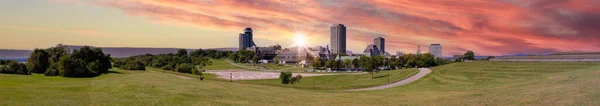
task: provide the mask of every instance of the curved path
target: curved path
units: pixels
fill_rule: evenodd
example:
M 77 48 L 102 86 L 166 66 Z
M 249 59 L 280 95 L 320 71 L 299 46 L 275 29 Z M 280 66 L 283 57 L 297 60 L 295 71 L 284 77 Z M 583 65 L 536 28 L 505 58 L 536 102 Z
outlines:
M 415 81 L 423 77 L 431 72 L 431 70 L 427 68 L 419 68 L 419 73 L 416 74 L 410 77 L 400 81 L 385 85 L 373 87 L 365 88 L 356 89 L 348 90 L 345 91 L 358 91 L 373 90 L 377 90 L 390 88 L 407 84 Z
M 295 66 L 283 69 L 277 70 L 269 70 L 256 68 L 240 65 L 238 64 L 230 61 L 228 60 L 223 60 L 226 62 L 232 65 L 247 69 L 254 70 L 266 71 L 277 72 L 284 71 L 290 69 L 296 68 L 298 66 Z

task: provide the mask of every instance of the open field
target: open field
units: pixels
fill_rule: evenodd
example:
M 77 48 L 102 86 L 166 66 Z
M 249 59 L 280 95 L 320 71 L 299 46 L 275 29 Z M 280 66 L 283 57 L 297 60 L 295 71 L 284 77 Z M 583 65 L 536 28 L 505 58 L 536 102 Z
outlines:
M 212 70 L 210 71 L 219 70 L 244 70 L 255 71 L 259 71 L 256 69 L 249 69 L 233 65 L 232 65 L 228 63 L 223 60 L 213 59 L 209 60 L 214 64 L 205 67 L 202 69 L 207 70 Z
M 38 74 L 30 76 L 0 74 L 0 105 L 138 105 L 285 105 L 432 105 L 538 105 L 542 106 L 553 105 L 600 105 L 600 78 L 600 63 L 572 62 L 492 62 L 477 61 L 471 62 L 455 63 L 438 67 L 432 68 L 433 72 L 420 80 L 403 86 L 382 90 L 353 92 L 349 91 L 315 90 L 299 89 L 250 84 L 209 80 L 201 81 L 194 79 L 185 79 L 170 75 L 166 75 L 157 71 L 128 71 L 113 69 L 116 73 L 105 74 L 94 78 L 76 78 L 48 77 Z M 304 78 L 301 83 L 307 82 Z
M 389 73 L 389 79 L 390 83 L 398 81 L 409 77 L 419 72 L 417 69 L 406 69 L 404 70 L 382 71 L 374 74 L 374 79 L 371 79 L 371 74 L 367 73 L 361 74 L 352 74 L 336 75 L 324 76 L 304 77 L 301 82 L 294 85 L 289 85 L 281 84 L 281 79 L 275 79 L 253 80 L 245 80 L 239 82 L 247 83 L 263 85 L 277 86 L 284 87 L 293 87 L 301 89 L 313 89 L 313 82 L 316 84 L 314 89 L 321 90 L 332 90 L 347 89 L 362 88 L 383 85 L 387 84 L 388 78 Z

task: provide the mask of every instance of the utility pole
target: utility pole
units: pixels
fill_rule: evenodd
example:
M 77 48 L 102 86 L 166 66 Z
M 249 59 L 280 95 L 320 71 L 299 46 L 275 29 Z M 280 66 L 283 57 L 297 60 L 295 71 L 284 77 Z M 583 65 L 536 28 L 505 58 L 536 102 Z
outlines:
M 387 81 L 388 85 L 390 82 L 389 78 L 390 76 L 389 72 L 388 71 Z
M 315 90 L 315 81 L 313 81 L 313 90 Z

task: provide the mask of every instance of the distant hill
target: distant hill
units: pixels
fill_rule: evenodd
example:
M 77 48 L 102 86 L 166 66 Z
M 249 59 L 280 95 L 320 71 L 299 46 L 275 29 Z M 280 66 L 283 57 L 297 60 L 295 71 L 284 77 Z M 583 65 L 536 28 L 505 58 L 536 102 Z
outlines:
M 99 47 L 102 48 L 103 52 L 107 54 L 111 54 L 111 57 L 121 58 L 126 57 L 138 55 L 149 54 L 161 54 L 172 53 L 176 53 L 179 48 L 153 48 L 133 47 Z M 28 58 L 30 53 L 33 51 L 31 50 L 18 50 L 4 49 L 0 49 L 0 59 L 17 59 Z M 238 51 L 238 48 L 209 48 L 205 50 L 207 50 L 212 49 L 210 50 L 227 51 Z M 84 46 L 80 46 L 68 45 L 67 46 L 70 50 L 79 49 L 83 47 Z M 197 50 L 198 49 L 185 49 L 189 51 Z
M 22 50 L 6 49 L 0 49 L 0 59 L 6 59 L 23 58 L 28 58 L 30 53 L 33 51 L 31 50 Z

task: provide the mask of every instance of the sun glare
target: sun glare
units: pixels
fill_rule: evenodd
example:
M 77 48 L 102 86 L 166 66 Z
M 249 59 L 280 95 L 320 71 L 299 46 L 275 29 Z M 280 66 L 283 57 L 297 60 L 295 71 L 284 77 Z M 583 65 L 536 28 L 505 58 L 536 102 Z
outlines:
M 301 33 L 296 33 L 294 36 L 294 41 L 296 46 L 305 46 L 307 42 L 305 35 Z

